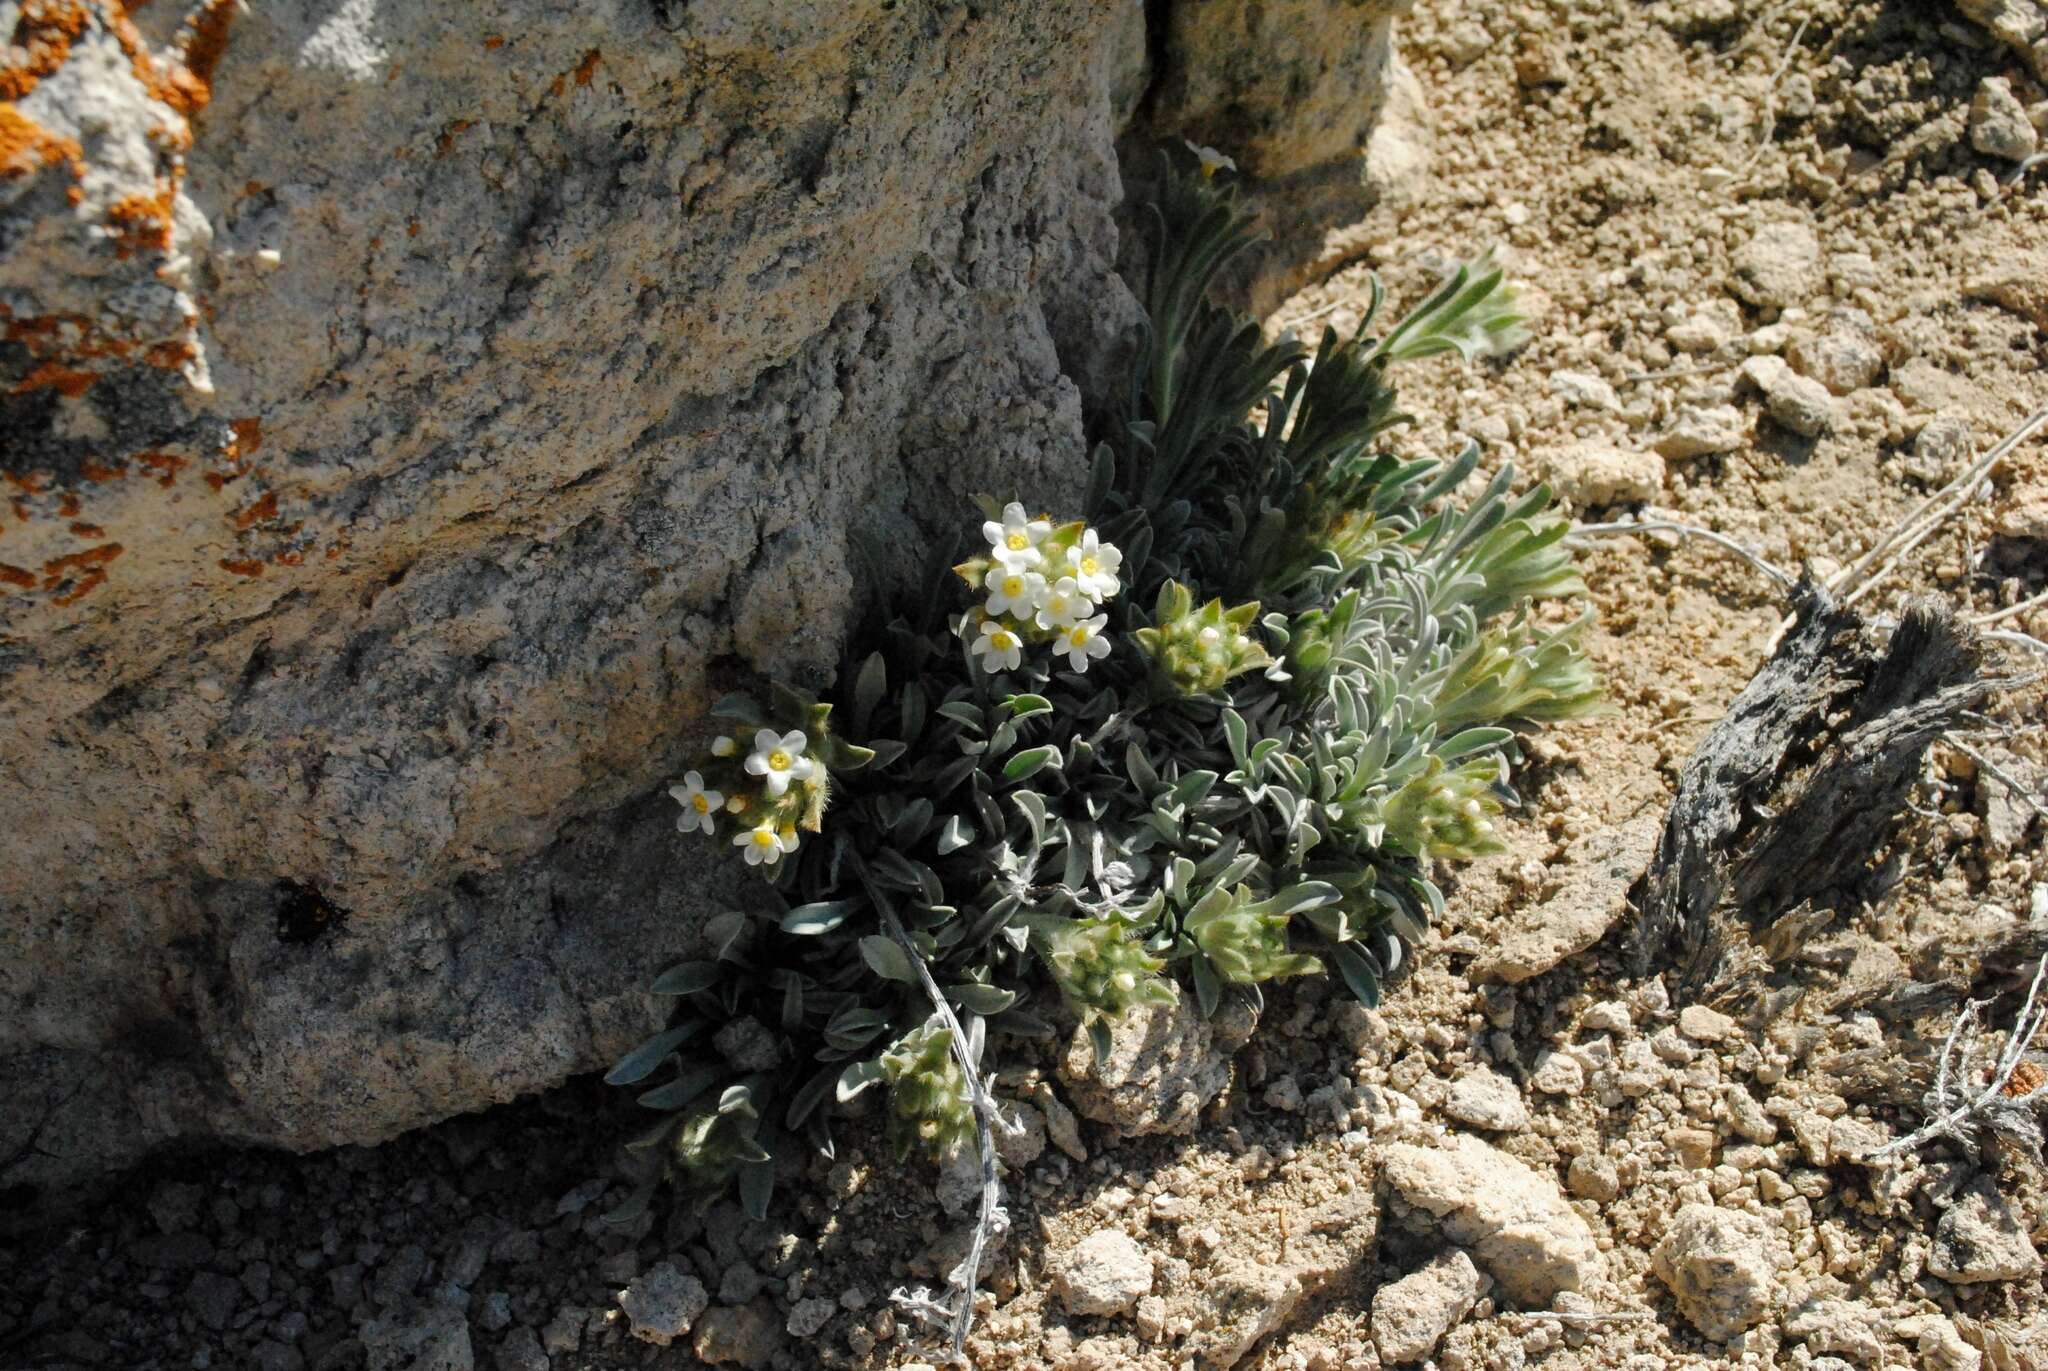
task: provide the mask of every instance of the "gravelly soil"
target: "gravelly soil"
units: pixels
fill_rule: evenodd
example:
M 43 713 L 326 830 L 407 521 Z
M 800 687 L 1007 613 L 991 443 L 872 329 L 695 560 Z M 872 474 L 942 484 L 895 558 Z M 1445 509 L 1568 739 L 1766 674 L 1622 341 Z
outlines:
M 1660 811 L 1684 757 L 1769 650 L 1783 610 L 1767 578 L 1712 546 L 1641 534 L 1588 538 L 1584 556 L 1614 713 L 1534 739 L 1510 850 L 1450 880 L 1451 912 L 1381 1011 L 1367 1015 L 1316 983 L 1282 988 L 1193 1135 L 1120 1139 L 1094 1122 L 1062 1136 L 1059 1102 L 1072 1094 L 1053 1055 L 1004 1081 L 1056 1135 L 1015 1179 L 1015 1232 L 991 1276 L 975 1352 L 982 1367 L 1376 1367 L 1375 1296 L 1455 1241 L 1491 1282 L 1470 1307 L 1416 1288 L 1411 1310 L 1455 1324 L 1431 1353 L 1439 1367 L 2032 1366 L 2048 1361 L 2048 1322 L 2031 1238 L 2048 1239 L 2048 1190 L 2025 1157 L 1937 1144 L 1901 1167 L 1857 1157 L 1920 1119 L 1915 1083 L 1944 1024 L 1884 1018 L 1883 993 L 1910 979 L 1968 980 L 1985 948 L 2027 918 L 2048 919 L 2043 823 L 1955 749 L 1939 747 L 1877 899 L 1843 906 L 1776 970 L 1803 997 L 1757 1028 L 1677 1011 L 1660 980 L 1628 977 L 1612 936 L 1517 984 L 1495 979 L 1503 948 L 1564 913 L 1598 931 L 1620 913 L 1629 837 Z M 1620 5 L 1423 0 L 1403 36 L 1427 120 L 1391 120 L 1374 164 L 1428 167 L 1388 182 L 1382 207 L 1332 240 L 1332 274 L 1279 309 L 1273 328 L 1354 327 L 1372 270 L 1404 301 L 1455 259 L 1498 241 L 1530 288 L 1534 339 L 1514 356 L 1470 368 L 1430 362 L 1403 379 L 1411 452 L 1450 451 L 1467 438 L 1557 485 L 1584 523 L 1661 515 L 1728 533 L 1775 567 L 1838 570 L 2031 411 L 2048 403 L 2048 169 L 2022 176 L 1972 147 L 1971 102 L 1994 75 L 2047 122 L 2043 94 L 1993 42 L 1938 4 L 1676 0 Z M 697 1353 L 787 1367 L 911 1362 L 887 1292 L 940 1271 L 959 1232 L 924 1169 L 901 1170 L 870 1140 L 794 1180 L 772 1224 L 747 1224 L 730 1205 L 607 1228 L 620 1102 L 589 1082 L 369 1149 L 295 1158 L 227 1151 L 164 1160 L 64 1226 L 0 1238 L 0 1366 L 594 1368 L 696 1364 Z M 2048 439 L 2027 444 L 1863 603 L 1881 617 L 1922 593 L 1986 617 L 2048 588 Z M 1568 1217 L 1444 1215 L 1391 1174 L 1463 1136 L 1527 1168 L 1499 1173 Z M 1107 1229 L 1128 1234 L 1152 1265 L 1149 1293 L 1116 1316 L 1068 1315 L 1074 1247 Z M 1719 1255 L 1727 1268 L 1695 1293 L 1749 1328 L 1726 1338 L 1652 1266 L 1675 1214 L 1697 1205 L 1751 1215 L 1752 1243 L 1673 1238 L 1663 1265 Z M 634 1338 L 617 1294 L 665 1262 L 700 1285 L 711 1308 L 668 1348 Z M 2041 794 L 2048 771 L 2038 685 L 2002 700 L 1971 743 Z M 1568 1271 L 1580 1289 L 1535 1306 L 1515 1293 L 1535 1271 Z M 1996 625 L 2048 639 L 2048 607 Z M 1974 1229 L 2004 1214 L 2009 1223 L 2000 1262 Z

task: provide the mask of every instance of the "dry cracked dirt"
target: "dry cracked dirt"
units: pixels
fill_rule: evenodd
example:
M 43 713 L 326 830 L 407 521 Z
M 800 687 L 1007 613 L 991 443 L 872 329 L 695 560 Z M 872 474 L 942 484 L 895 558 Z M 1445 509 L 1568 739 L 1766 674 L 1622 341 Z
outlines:
M 2048 1183 L 2021 1151 L 1935 1142 L 1891 1163 L 1868 1154 L 1924 1118 L 1919 1097 L 1947 1015 L 1901 1016 L 1891 992 L 1910 981 L 1999 989 L 1993 949 L 2048 912 L 2041 685 L 2010 689 L 1955 744 L 1941 743 L 1868 898 L 1844 902 L 1783 952 L 1773 1016 L 1675 1002 L 1665 976 L 1626 969 L 1627 900 L 1683 760 L 1769 653 L 1784 603 L 1768 576 L 1708 542 L 1604 532 L 1582 540 L 1613 713 L 1533 737 L 1509 852 L 1454 874 L 1447 915 L 1376 1013 L 1320 982 L 1271 994 L 1260 1025 L 1158 1019 L 1127 1030 L 1104 1078 L 1078 1079 L 1062 1048 L 1019 1062 L 1000 1084 L 1029 1127 L 1010 1147 L 1013 1232 L 989 1271 L 972 1352 L 981 1368 L 1438 1368 L 1905 1367 L 1990 1371 L 2048 1365 L 2048 1318 L 2037 1243 L 2048 1243 Z M 1776 568 L 1840 569 L 2048 399 L 2048 169 L 2038 165 L 2048 94 L 2026 54 L 1934 0 L 1674 0 L 1621 4 L 1422 0 L 1400 36 L 1412 77 L 1372 148 L 1380 207 L 1329 239 L 1326 272 L 1273 314 L 1271 330 L 1355 326 L 1372 271 L 1404 302 L 1464 254 L 1500 242 L 1528 290 L 1534 339 L 1511 357 L 1471 367 L 1425 362 L 1404 378 L 1409 452 L 1449 452 L 1468 437 L 1555 486 L 1583 524 L 1668 520 L 1717 530 Z M 57 1226 L 0 1237 L 0 1365 L 66 1367 L 567 1371 L 632 1366 L 888 1367 L 920 1362 L 890 1289 L 935 1278 L 958 1254 L 971 1187 L 861 1137 L 787 1186 L 769 1223 L 675 1207 L 618 1230 L 599 1218 L 623 1194 L 610 1156 L 625 1115 L 600 1083 L 587 1082 L 367 1148 L 300 1157 L 219 1151 L 164 1159 Z M 1860 606 L 1880 618 L 1927 594 L 2005 633 L 2047 635 L 2048 509 L 2048 438 L 2021 444 Z M 2010 639 L 1993 644 L 1993 668 L 2022 676 L 2029 653 Z M 2025 4 L 1963 7 L 2020 24 Z

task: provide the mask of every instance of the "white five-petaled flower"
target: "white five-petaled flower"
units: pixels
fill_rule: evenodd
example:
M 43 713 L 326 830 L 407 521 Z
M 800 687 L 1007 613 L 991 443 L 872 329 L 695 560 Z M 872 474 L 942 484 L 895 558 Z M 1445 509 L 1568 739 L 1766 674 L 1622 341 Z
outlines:
M 778 736 L 772 729 L 761 729 L 756 734 L 754 751 L 746 758 L 745 767 L 748 773 L 762 777 L 768 796 L 778 797 L 784 794 L 791 780 L 804 781 L 813 774 L 814 762 L 803 754 L 808 740 L 800 730 Z
M 799 840 L 794 829 L 786 827 L 778 830 L 772 822 L 765 822 L 735 836 L 732 844 L 744 848 L 744 858 L 748 865 L 774 864 L 784 855 L 797 849 Z
M 1061 577 L 1048 591 L 1035 617 L 1039 627 L 1043 629 L 1063 629 L 1074 625 L 1094 606 L 1073 577 Z
M 1046 520 L 1030 520 L 1020 502 L 1012 502 L 1005 508 L 1001 522 L 991 520 L 984 523 L 984 534 L 991 546 L 994 559 L 1003 566 L 1018 570 L 1037 568 L 1045 558 L 1040 545 L 1051 532 L 1051 523 Z
M 1028 619 L 1046 594 L 1047 584 L 1044 577 L 1036 572 L 999 563 L 991 568 L 984 581 L 990 594 L 985 607 L 990 614 L 998 615 L 1007 614 L 1019 619 Z
M 683 814 L 678 818 L 677 829 L 681 832 L 701 831 L 708 834 L 715 831 L 714 816 L 725 803 L 725 797 L 718 791 L 705 789 L 701 774 L 693 770 L 685 774 L 682 784 L 670 787 L 669 793 L 683 808 Z
M 1195 144 L 1189 140 L 1184 140 L 1185 144 L 1197 159 L 1204 178 L 1212 178 L 1221 170 L 1237 171 L 1235 164 L 1231 158 L 1210 147 Z
M 1097 615 L 1065 628 L 1056 646 L 1056 653 L 1067 655 L 1073 671 L 1085 673 L 1091 660 L 1108 656 L 1112 648 L 1102 632 L 1107 620 L 1107 615 Z
M 992 620 L 983 620 L 980 627 L 980 636 L 971 644 L 971 652 L 981 655 L 983 668 L 990 671 L 1018 669 L 1021 663 L 1021 640 L 1016 633 Z
M 734 756 L 737 750 L 737 744 L 735 739 L 728 735 L 720 735 L 715 737 L 710 745 L 710 752 L 714 757 L 723 758 Z
M 1070 573 L 1083 593 L 1098 601 L 1112 598 L 1119 588 L 1118 574 L 1122 553 L 1113 544 L 1101 543 L 1095 529 L 1084 530 L 1079 541 L 1069 555 Z

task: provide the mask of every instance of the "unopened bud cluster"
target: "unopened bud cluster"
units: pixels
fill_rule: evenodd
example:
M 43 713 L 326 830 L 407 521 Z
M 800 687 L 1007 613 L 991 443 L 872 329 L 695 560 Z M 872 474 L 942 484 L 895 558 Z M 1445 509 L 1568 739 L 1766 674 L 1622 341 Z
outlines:
M 1231 677 L 1270 666 L 1273 660 L 1262 645 L 1249 635 L 1260 608 L 1255 601 L 1227 609 L 1215 598 L 1197 608 L 1186 586 L 1170 581 L 1162 588 L 1155 610 L 1155 627 L 1138 630 L 1135 636 L 1166 678 L 1185 694 L 1217 692 Z
M 1238 984 L 1252 984 L 1284 976 L 1321 973 L 1323 964 L 1315 957 L 1290 951 L 1287 938 L 1288 914 L 1273 911 L 1254 900 L 1248 888 L 1240 886 L 1233 890 L 1218 889 L 1200 901 L 1185 921 L 1185 929 L 1222 980 Z
M 900 1155 L 908 1153 L 914 1145 L 921 1145 L 935 1156 L 972 1140 L 976 1129 L 966 1080 L 952 1052 L 952 1030 L 934 1019 L 896 1041 L 880 1058 L 880 1068 L 890 1088 L 890 1135 Z
M 1178 998 L 1173 984 L 1161 975 L 1165 960 L 1151 955 L 1131 935 L 1130 926 L 1117 918 L 1068 920 L 1048 934 L 1047 960 L 1056 981 L 1068 1001 L 1086 1016 L 1117 1019 L 1135 1005 L 1170 1005 Z
M 1425 859 L 1469 859 L 1504 849 L 1495 834 L 1493 821 L 1504 809 L 1497 789 L 1503 778 L 1503 761 L 1496 753 L 1449 767 L 1432 755 L 1425 770 L 1388 797 L 1382 814 L 1388 840 L 1406 852 Z

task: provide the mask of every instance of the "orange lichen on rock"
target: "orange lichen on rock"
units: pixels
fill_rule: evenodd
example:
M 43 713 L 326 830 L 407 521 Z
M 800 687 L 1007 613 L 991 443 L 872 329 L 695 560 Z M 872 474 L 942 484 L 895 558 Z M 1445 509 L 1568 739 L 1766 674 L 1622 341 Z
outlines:
M 105 567 L 126 550 L 121 543 L 110 543 L 102 546 L 52 559 L 44 564 L 43 590 L 56 590 L 68 581 L 72 583 L 72 589 L 53 598 L 51 604 L 69 605 L 104 583 L 107 578 Z
M 437 156 L 444 156 L 451 151 L 457 138 L 463 133 L 474 126 L 474 121 L 467 119 L 456 119 L 437 138 Z
M 113 203 L 106 212 L 117 255 L 124 257 L 139 248 L 160 252 L 167 251 L 171 243 L 173 190 L 168 186 L 161 186 L 154 194 L 132 194 Z
M 56 71 L 67 58 L 73 42 L 84 33 L 90 18 L 87 6 L 79 0 L 24 0 L 15 29 L 5 45 L 0 45 L 0 58 L 15 51 L 22 55 L 0 67 L 0 99 L 17 100 L 31 92 L 42 78 Z
M 167 488 L 174 484 L 178 472 L 186 463 L 186 459 L 161 451 L 152 450 L 135 454 L 135 460 L 157 474 L 156 478 L 160 486 Z
M 589 85 L 596 69 L 602 60 L 599 49 L 590 49 L 573 72 L 575 84 L 581 87 Z
M 266 491 L 262 496 L 250 505 L 227 516 L 229 524 L 238 530 L 245 530 L 256 524 L 275 518 L 278 512 L 279 503 L 276 491 Z
M 228 455 L 240 457 L 252 455 L 261 449 L 263 442 L 260 418 L 252 416 L 231 421 L 229 427 L 234 434 Z
M 264 563 L 259 560 L 244 560 L 220 559 L 218 566 L 237 575 L 254 578 L 260 576 L 264 569 Z
M 0 177 L 11 178 L 28 174 L 40 166 L 56 165 L 68 161 L 73 164 L 74 174 L 81 170 L 82 150 L 75 139 L 53 135 L 21 112 L 12 101 L 0 101 Z
M 210 102 L 214 75 L 226 47 L 235 11 L 236 0 L 208 0 L 199 12 L 189 18 L 181 46 L 184 70 L 179 84 L 189 103 L 182 105 L 168 101 L 189 116 Z
M 149 365 L 166 370 L 176 370 L 197 356 L 197 350 L 191 343 L 179 340 L 154 343 L 144 352 L 144 359 Z
M 93 372 L 70 368 L 55 360 L 45 360 L 12 386 L 12 393 L 21 394 L 43 389 L 55 389 L 67 397 L 75 398 L 81 395 L 100 378 Z
M 85 538 L 99 539 L 106 536 L 103 528 L 98 525 L 82 521 L 74 521 L 70 526 L 70 530 L 74 535 Z
M 502 47 L 506 41 L 504 35 L 492 33 L 484 36 L 483 43 L 487 50 L 496 50 Z
M 31 571 L 9 564 L 0 563 L 0 583 L 33 590 L 37 584 L 37 578 Z

